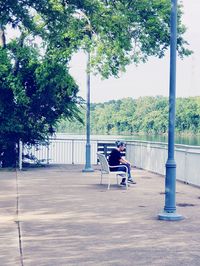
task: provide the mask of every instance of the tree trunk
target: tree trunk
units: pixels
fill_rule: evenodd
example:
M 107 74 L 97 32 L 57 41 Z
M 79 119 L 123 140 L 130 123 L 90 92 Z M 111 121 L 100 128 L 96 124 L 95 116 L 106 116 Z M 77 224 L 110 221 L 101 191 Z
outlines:
M 9 143 L 11 144 L 7 145 L 3 152 L 2 157 L 2 167 L 16 167 L 16 163 L 17 155 L 16 147 L 15 143 Z
M 5 48 L 6 46 L 6 41 L 5 32 L 3 27 L 0 23 L 0 47 Z

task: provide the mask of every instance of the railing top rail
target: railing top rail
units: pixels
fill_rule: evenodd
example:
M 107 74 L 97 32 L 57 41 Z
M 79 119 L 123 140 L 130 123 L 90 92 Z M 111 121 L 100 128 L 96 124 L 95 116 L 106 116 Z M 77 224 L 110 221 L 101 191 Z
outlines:
M 169 144 L 166 142 L 155 142 L 151 141 L 135 140 L 130 140 L 125 142 L 128 143 L 126 144 L 137 143 L 147 144 L 158 145 L 166 146 Z M 181 144 L 175 144 L 175 147 L 178 148 L 196 149 L 198 149 L 196 150 L 200 149 L 200 146 L 191 145 Z
M 86 141 L 86 138 L 62 138 L 64 137 L 60 138 L 56 138 L 52 137 L 48 139 L 51 140 L 63 140 L 68 141 L 66 140 L 71 141 Z M 90 139 L 90 141 L 103 142 L 108 143 L 112 143 L 116 141 L 114 140 L 100 139 Z

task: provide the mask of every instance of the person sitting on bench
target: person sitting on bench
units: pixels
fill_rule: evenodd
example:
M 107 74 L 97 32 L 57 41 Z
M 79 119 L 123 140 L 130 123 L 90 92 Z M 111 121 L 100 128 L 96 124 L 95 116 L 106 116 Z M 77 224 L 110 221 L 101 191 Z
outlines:
M 135 184 L 137 183 L 133 180 L 133 179 L 131 175 L 131 164 L 126 159 L 122 158 L 122 156 L 121 152 L 123 152 L 125 148 L 125 143 L 122 141 L 116 141 L 116 148 L 113 149 L 110 154 L 108 160 L 109 166 L 112 166 L 110 167 L 110 171 L 121 171 L 125 172 L 128 171 L 128 183 Z M 122 178 L 122 180 L 120 184 L 122 186 L 126 186 L 126 178 Z M 117 166 L 115 165 L 121 165 L 119 166 L 112 168 L 114 167 L 113 166 Z

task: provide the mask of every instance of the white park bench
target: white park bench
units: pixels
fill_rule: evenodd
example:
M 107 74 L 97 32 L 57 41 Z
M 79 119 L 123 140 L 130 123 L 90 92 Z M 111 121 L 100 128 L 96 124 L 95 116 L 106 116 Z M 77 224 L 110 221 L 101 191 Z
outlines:
M 125 166 L 122 167 L 126 167 L 126 172 L 120 171 L 110 171 L 110 168 L 114 168 L 113 169 L 117 167 L 121 167 L 121 165 L 111 166 L 109 166 L 108 162 L 104 154 L 98 153 L 97 152 L 97 156 L 99 160 L 101 169 L 101 177 L 100 184 L 102 184 L 102 180 L 104 175 L 108 177 L 108 185 L 107 189 L 110 189 L 110 182 L 112 177 L 115 177 L 117 181 L 118 186 L 119 185 L 118 178 L 119 175 L 126 179 L 126 190 L 128 187 L 128 168 Z

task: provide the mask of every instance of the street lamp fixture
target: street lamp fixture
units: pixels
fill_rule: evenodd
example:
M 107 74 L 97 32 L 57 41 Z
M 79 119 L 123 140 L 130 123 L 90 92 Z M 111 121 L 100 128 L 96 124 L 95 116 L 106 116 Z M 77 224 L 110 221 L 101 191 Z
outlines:
M 90 135 L 90 51 L 87 52 L 88 57 L 87 62 L 87 103 L 86 120 L 86 148 L 85 157 L 86 155 L 85 167 L 83 170 L 83 172 L 94 172 L 91 165 L 91 152 Z
M 170 41 L 170 86 L 169 91 L 170 89 L 169 96 L 169 117 L 168 140 L 168 158 L 166 164 L 165 192 L 165 204 L 163 213 L 158 215 L 158 219 L 162 220 L 173 221 L 182 220 L 183 216 L 176 213 L 176 199 L 175 201 L 176 193 L 176 163 L 174 157 L 174 146 L 175 124 L 175 114 L 176 92 L 176 58 L 177 36 L 177 0 L 171 0 L 171 8 Z

